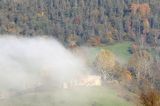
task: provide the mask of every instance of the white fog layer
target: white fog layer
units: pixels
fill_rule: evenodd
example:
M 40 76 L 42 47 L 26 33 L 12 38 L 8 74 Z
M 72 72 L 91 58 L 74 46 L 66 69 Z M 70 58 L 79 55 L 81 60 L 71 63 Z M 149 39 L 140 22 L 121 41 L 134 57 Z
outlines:
M 42 38 L 38 37 L 32 38 L 24 38 L 12 37 L 8 36 L 6 37 L 0 37 L 0 84 L 1 88 L 6 89 L 10 89 L 21 90 L 34 86 L 38 86 L 38 84 L 41 84 L 46 83 L 46 79 L 48 79 L 50 84 L 51 83 L 55 81 L 61 81 L 70 79 L 74 77 L 80 73 L 78 72 L 85 70 L 84 68 L 85 66 L 80 58 L 75 57 L 72 53 L 64 48 L 59 42 L 54 39 L 49 38 Z

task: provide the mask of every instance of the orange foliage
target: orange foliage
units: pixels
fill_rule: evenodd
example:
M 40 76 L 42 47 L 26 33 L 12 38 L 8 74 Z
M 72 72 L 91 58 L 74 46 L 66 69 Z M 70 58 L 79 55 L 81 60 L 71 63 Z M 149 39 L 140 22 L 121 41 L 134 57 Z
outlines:
M 127 83 L 128 82 L 132 80 L 132 76 L 130 72 L 125 68 L 120 66 L 121 65 L 116 64 L 115 68 L 114 66 L 115 74 L 117 74 L 119 76 L 119 80 L 120 80 Z
M 150 7 L 149 4 L 145 3 L 144 3 L 139 6 L 139 10 L 140 14 L 144 17 L 149 15 L 150 11 Z
M 88 43 L 92 45 L 93 46 L 101 45 L 100 44 L 101 40 L 99 36 L 93 36 L 88 39 Z
M 121 70 L 123 71 L 119 74 L 120 78 L 119 80 L 121 80 L 123 82 L 127 83 L 131 81 L 132 81 L 132 77 L 131 73 L 127 70 Z
M 145 17 L 149 15 L 150 13 L 150 9 L 151 11 L 149 4 L 145 3 L 140 4 L 132 3 L 130 7 L 131 10 L 133 14 L 136 14 L 138 11 L 142 17 Z
M 125 71 L 124 72 L 124 76 L 127 81 L 128 81 L 132 80 L 132 76 L 130 72 L 127 70 Z

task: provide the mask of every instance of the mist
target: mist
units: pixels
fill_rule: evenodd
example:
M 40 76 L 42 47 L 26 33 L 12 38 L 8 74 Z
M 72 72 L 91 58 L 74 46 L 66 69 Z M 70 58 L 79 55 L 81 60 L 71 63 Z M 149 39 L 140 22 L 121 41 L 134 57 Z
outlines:
M 52 38 L 32 37 L 33 38 L 28 37 L 6 36 L 5 34 L 5 37 L 0 37 L 0 85 L 1 89 L 10 90 L 10 89 L 17 90 L 23 90 L 37 86 L 46 85 L 44 84 L 54 85 L 57 81 L 57 83 L 72 79 L 83 72 L 83 71 L 87 69 L 83 61 L 80 57 L 74 55 L 56 40 L 56 39 Z

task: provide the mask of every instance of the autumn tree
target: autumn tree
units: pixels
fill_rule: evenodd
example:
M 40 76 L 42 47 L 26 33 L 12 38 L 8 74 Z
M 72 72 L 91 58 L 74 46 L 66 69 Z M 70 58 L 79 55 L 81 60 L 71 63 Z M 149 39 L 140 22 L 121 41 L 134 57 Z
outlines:
M 137 83 L 139 86 L 140 87 L 145 87 L 142 85 L 145 85 L 145 82 L 150 82 L 151 75 L 152 71 L 151 69 L 153 61 L 153 59 L 150 53 L 145 50 L 139 50 L 135 52 L 134 52 L 130 60 L 129 61 L 129 67 L 131 67 L 135 70 L 133 72 L 135 75 L 135 79 L 137 79 Z
M 149 4 L 147 3 L 141 3 L 143 4 L 136 3 L 132 3 L 130 7 L 131 10 L 133 14 L 134 15 L 139 12 L 139 14 L 142 16 L 140 17 L 145 17 L 149 16 L 151 10 Z
M 112 72 L 115 66 L 116 62 L 116 60 L 114 55 L 111 51 L 104 49 L 106 50 L 102 49 L 97 55 L 95 61 L 94 62 L 95 68 L 96 66 L 97 72 L 98 70 L 105 80 L 108 76 L 108 78 L 111 78 L 111 75 L 110 75 Z

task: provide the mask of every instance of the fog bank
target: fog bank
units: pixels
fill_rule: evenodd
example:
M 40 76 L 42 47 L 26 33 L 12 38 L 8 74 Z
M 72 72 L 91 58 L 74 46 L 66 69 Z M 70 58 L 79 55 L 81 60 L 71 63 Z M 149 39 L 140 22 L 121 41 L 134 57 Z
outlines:
M 32 87 L 42 85 L 40 84 L 48 83 L 53 84 L 56 82 L 62 82 L 71 79 L 75 77 L 85 70 L 86 70 L 86 67 L 82 60 L 78 57 L 74 55 L 69 51 L 62 46 L 58 41 L 52 38 L 40 38 L 42 37 L 25 38 L 21 37 L 21 38 L 14 36 L 10 36 L 4 35 L 6 36 L 0 37 L 0 85 L 1 89 L 12 89 L 21 90 Z

